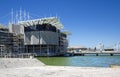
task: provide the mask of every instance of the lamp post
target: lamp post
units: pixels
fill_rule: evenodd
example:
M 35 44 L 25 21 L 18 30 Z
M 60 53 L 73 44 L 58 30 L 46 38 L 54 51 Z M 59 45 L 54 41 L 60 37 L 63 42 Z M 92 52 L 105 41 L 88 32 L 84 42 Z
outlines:
M 114 51 L 117 51 L 117 44 L 115 44 L 114 47 Z

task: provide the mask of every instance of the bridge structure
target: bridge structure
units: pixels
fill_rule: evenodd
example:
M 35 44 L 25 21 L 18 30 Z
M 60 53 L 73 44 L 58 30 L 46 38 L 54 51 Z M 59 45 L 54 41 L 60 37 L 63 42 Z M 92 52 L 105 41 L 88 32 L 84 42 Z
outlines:
M 116 51 L 100 51 L 102 52 L 98 51 L 79 51 L 81 52 L 70 51 L 69 53 L 69 51 L 66 53 L 74 56 L 79 56 L 92 55 L 98 56 L 105 55 L 114 56 L 115 55 L 120 56 L 120 52 Z

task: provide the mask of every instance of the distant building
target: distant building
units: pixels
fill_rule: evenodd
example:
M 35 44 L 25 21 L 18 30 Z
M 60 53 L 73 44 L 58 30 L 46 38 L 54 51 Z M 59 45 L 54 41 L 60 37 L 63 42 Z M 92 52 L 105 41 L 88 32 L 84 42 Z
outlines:
M 87 48 L 83 46 L 72 46 L 68 47 L 68 52 L 72 52 L 75 53 L 87 50 Z

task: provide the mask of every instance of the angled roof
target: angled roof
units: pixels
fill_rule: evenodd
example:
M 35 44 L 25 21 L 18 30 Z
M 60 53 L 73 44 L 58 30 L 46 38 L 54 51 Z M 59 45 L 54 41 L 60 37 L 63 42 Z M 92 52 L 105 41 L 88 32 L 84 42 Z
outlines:
M 31 20 L 23 21 L 18 22 L 18 24 L 25 26 L 31 26 L 39 24 L 51 24 L 51 25 L 56 27 L 58 29 L 62 29 L 63 27 L 62 23 L 59 21 L 60 20 L 55 17 L 47 17 L 49 18 L 44 18 Z

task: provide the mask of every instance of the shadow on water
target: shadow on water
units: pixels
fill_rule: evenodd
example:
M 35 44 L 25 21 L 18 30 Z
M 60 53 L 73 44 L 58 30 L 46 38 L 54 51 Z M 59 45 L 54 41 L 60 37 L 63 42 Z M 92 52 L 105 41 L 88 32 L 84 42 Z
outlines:
M 70 62 L 69 64 L 70 58 L 71 57 L 37 57 L 38 59 L 47 65 L 51 65 L 64 66 L 69 66 Z
M 53 65 L 60 66 L 73 66 L 88 67 L 109 67 L 111 64 L 120 65 L 120 56 L 103 56 L 105 55 L 99 56 L 92 56 L 89 55 L 85 56 L 80 56 L 66 57 L 37 57 L 38 59 L 47 65 L 51 65 L 55 66 Z

